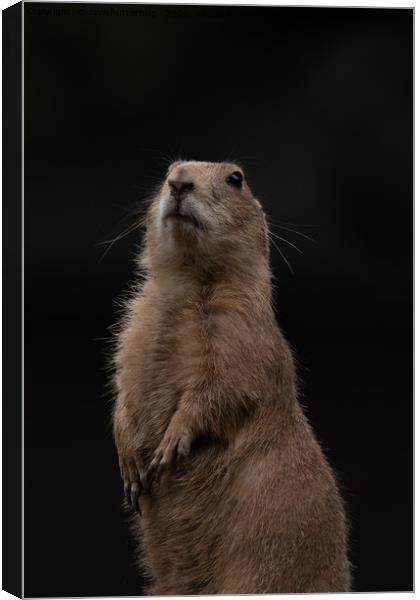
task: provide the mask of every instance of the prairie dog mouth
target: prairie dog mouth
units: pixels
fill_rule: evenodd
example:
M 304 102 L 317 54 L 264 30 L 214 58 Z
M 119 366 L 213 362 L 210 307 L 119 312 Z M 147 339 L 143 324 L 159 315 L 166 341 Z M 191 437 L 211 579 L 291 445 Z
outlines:
M 202 230 L 203 226 L 201 222 L 192 214 L 188 214 L 174 210 L 166 214 L 165 220 L 169 220 L 168 219 L 192 225 L 198 229 Z

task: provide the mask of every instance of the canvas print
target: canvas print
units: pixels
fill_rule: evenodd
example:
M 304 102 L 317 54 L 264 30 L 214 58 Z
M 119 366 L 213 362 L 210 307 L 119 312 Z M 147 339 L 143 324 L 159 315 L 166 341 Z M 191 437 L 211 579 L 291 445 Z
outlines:
M 5 328 L 3 466 L 4 479 L 3 588 L 19 597 L 153 596 L 411 591 L 413 587 L 412 367 L 413 141 L 413 9 L 38 2 L 23 2 L 3 10 L 4 300 Z

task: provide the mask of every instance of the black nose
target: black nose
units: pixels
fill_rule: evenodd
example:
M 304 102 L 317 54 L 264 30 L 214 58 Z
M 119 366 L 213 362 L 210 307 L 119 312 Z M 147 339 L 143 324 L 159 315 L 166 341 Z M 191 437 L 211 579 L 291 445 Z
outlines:
M 190 191 L 194 188 L 194 184 L 190 181 L 170 180 L 169 179 L 168 183 L 171 190 L 171 194 L 175 197 L 180 199 L 186 195 Z

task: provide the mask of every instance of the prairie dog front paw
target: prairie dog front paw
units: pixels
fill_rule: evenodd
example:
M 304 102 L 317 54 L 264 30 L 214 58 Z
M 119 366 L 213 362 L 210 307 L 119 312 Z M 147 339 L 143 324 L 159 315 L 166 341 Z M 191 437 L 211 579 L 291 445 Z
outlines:
M 175 462 L 186 458 L 189 454 L 193 437 L 191 431 L 184 425 L 176 424 L 172 421 L 165 433 L 164 437 L 155 452 L 146 474 L 146 478 L 147 482 L 159 482 L 163 469 L 167 469 Z
M 139 513 L 141 512 L 140 510 L 139 501 L 140 495 L 148 489 L 147 484 L 146 473 L 142 466 L 138 457 L 135 454 L 131 456 L 120 456 L 119 461 L 121 476 L 124 482 L 124 488 L 125 498 L 128 505 Z

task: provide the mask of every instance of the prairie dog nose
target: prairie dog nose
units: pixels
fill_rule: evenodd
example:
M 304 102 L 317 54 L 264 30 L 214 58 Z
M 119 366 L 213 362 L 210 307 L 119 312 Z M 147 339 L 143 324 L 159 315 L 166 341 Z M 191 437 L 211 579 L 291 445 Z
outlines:
M 172 195 L 178 198 L 181 198 L 194 188 L 194 184 L 190 181 L 179 180 L 175 179 L 169 179 L 168 182 L 171 191 L 171 195 Z

